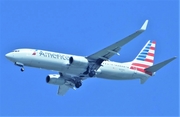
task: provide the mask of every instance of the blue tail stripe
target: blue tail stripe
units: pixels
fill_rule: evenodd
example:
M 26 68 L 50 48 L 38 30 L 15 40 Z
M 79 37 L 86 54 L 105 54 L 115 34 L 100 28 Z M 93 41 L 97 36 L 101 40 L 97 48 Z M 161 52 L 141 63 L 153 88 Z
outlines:
M 144 49 L 143 52 L 148 52 L 150 50 Z
M 151 46 L 151 43 L 149 43 L 148 46 Z
M 140 54 L 145 55 L 149 54 L 146 52 L 141 52 Z
M 138 56 L 137 60 L 141 60 L 144 61 L 146 59 L 144 58 L 139 58 Z
M 141 54 L 137 57 L 146 58 L 146 55 L 141 55 Z
M 149 47 L 145 47 L 146 49 L 150 49 L 150 45 Z

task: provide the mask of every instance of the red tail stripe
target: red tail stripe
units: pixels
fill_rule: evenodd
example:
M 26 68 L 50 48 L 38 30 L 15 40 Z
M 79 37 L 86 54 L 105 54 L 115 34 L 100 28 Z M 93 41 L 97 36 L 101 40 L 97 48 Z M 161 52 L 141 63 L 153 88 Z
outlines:
M 152 53 L 148 53 L 148 56 L 150 56 L 154 57 L 154 54 Z
M 151 43 L 156 44 L 156 42 L 154 41 Z
M 137 67 L 137 71 L 139 71 L 147 74 L 152 76 L 152 73 L 150 72 L 145 71 L 144 69 L 138 68 Z
M 132 65 L 140 67 L 148 68 L 150 66 L 148 65 L 137 63 L 133 63 Z
M 139 71 L 145 73 L 144 69 L 138 68 L 137 67 L 137 71 Z
M 155 50 L 155 47 L 150 47 L 150 50 Z
M 136 68 L 137 71 L 145 73 L 151 76 L 152 76 L 153 73 L 145 71 L 144 69 L 140 68 L 138 68 L 131 66 L 130 69 L 135 70 Z
M 146 58 L 145 61 L 148 62 L 153 63 L 153 60 L 149 59 Z

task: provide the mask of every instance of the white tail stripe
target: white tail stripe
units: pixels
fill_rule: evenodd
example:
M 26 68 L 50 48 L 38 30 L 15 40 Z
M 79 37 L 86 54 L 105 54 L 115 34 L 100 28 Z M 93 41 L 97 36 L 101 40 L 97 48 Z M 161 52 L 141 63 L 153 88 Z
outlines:
M 150 44 L 145 47 L 155 47 L 155 44 Z
M 151 47 L 155 47 L 155 44 L 153 43 L 152 42 Z
M 144 61 L 134 60 L 133 63 L 141 63 L 142 64 L 151 66 L 152 64 L 152 63 Z
M 149 67 L 140 66 L 132 65 L 133 67 L 140 68 L 145 69 L 143 68 L 147 68 Z M 149 65 L 148 64 L 148 66 L 149 66 Z
M 155 50 L 150 50 L 147 52 L 151 53 L 155 53 Z
M 154 60 L 154 57 L 150 56 L 146 56 L 147 60 L 148 59 Z

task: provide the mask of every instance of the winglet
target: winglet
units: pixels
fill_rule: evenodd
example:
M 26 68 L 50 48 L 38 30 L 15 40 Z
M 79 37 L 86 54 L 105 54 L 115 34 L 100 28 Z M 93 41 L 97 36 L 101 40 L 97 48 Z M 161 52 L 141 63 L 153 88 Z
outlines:
M 148 24 L 148 20 L 146 20 L 141 28 L 141 30 L 144 30 L 142 31 L 146 30 Z

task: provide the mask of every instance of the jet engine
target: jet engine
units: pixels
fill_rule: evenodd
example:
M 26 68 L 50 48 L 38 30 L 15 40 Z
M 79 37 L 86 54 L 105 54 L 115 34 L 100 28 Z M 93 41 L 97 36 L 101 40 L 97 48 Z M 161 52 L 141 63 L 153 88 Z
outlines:
M 85 57 L 77 56 L 73 56 L 69 58 L 69 64 L 73 66 L 85 68 L 87 68 L 89 62 L 88 61 Z
M 46 82 L 50 84 L 59 85 L 63 85 L 65 83 L 65 79 L 61 78 L 62 77 L 58 74 L 49 74 L 46 78 Z

